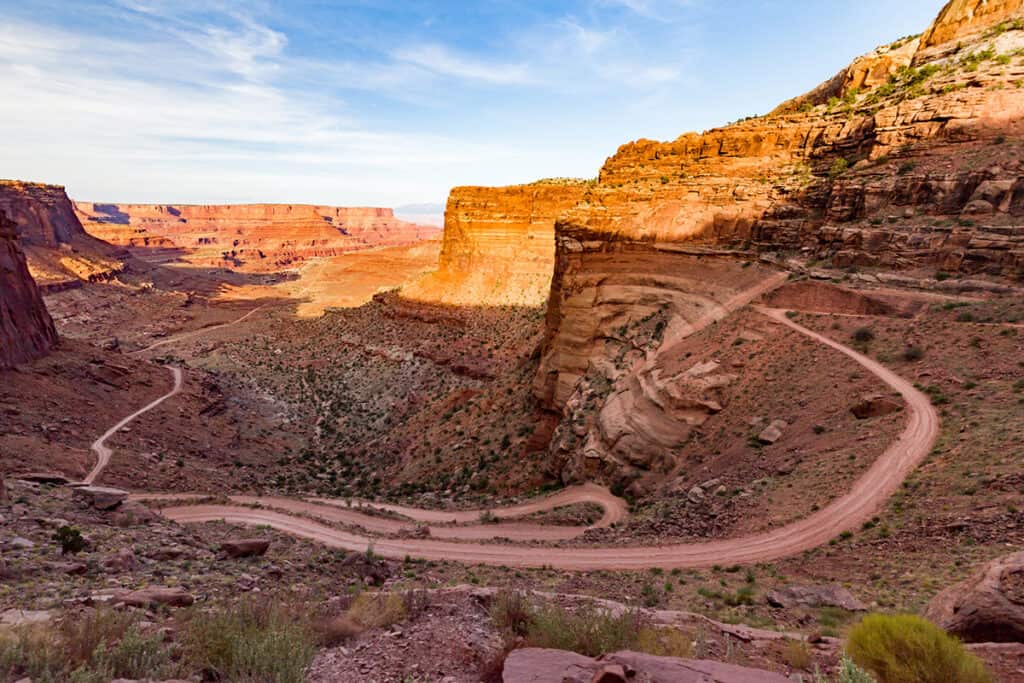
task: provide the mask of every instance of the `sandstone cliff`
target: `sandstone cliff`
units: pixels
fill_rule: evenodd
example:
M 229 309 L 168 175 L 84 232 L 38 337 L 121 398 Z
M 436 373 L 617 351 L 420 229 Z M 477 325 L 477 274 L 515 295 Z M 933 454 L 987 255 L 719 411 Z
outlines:
M 90 234 L 116 245 L 129 248 L 136 255 L 153 262 L 162 262 L 180 258 L 197 265 L 261 272 L 274 271 L 297 266 L 312 258 L 333 256 L 365 248 L 406 245 L 436 236 L 438 229 L 397 220 L 391 209 L 262 204 L 246 205 L 142 205 L 75 202 L 75 210 Z
M 565 180 L 548 180 L 529 184 L 504 187 L 460 187 L 452 190 L 446 209 L 443 243 L 437 271 L 404 289 L 403 295 L 412 299 L 460 305 L 493 305 L 508 304 L 538 306 L 543 304 L 549 292 L 554 259 L 554 224 L 556 217 L 583 198 L 589 185 L 585 181 Z
M 25 256 L 20 246 L 15 223 L 7 218 L 4 212 L 0 210 L 0 368 L 5 368 L 43 356 L 57 343 L 57 334 L 52 320 L 44 304 L 39 290 L 28 269 Z
M 1020 2 L 953 1 L 923 38 L 905 38 L 865 56 L 819 88 L 785 104 L 770 115 L 668 142 L 641 140 L 624 145 L 605 164 L 585 200 L 559 216 L 555 226 L 555 267 L 547 315 L 547 334 L 535 388 L 542 405 L 565 416 L 552 448 L 564 479 L 575 479 L 600 473 L 612 478 L 672 469 L 671 447 L 721 408 L 715 393 L 729 382 L 717 368 L 674 364 L 673 343 L 777 282 L 772 268 L 755 261 L 779 264 L 775 272 L 815 264 L 885 270 L 909 269 L 930 276 L 938 270 L 1019 280 L 1024 274 L 1024 35 Z
M 85 232 L 63 187 L 59 186 L 13 180 L 0 180 L 0 207 L 14 223 L 20 243 L 27 256 L 32 275 L 43 289 L 64 287 L 70 282 L 106 280 L 122 270 L 123 266 L 115 249 Z

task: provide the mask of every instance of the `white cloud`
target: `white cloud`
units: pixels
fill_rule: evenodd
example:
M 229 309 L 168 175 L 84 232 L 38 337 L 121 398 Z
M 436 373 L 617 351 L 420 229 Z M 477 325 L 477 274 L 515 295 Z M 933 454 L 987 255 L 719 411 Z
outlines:
M 459 54 L 442 45 L 434 44 L 426 44 L 419 46 L 401 49 L 394 52 L 393 56 L 396 60 L 418 66 L 440 75 L 501 85 L 520 85 L 532 83 L 535 79 L 531 76 L 528 67 L 522 64 L 505 64 L 485 61 Z

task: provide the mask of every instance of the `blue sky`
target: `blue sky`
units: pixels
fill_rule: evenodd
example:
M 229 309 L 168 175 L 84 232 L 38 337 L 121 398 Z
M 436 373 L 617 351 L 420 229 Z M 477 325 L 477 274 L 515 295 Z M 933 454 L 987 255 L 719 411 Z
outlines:
M 273 202 L 395 206 L 410 203 L 443 203 L 450 187 L 463 184 L 507 184 L 554 176 L 591 177 L 620 144 L 640 137 L 667 139 L 760 112 L 825 80 L 859 54 L 898 37 L 923 30 L 939 10 L 941 0 L 614 0 L 449 2 L 354 0 L 237 0 L 0 0 L 0 124 L 4 137 L 1 176 L 65 184 L 73 197 L 98 201 L 210 203 Z

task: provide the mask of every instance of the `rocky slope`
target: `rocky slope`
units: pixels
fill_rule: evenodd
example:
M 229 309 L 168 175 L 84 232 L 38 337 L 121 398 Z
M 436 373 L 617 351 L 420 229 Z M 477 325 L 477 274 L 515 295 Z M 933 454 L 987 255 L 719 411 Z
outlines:
M 45 355 L 58 340 L 53 322 L 44 304 L 39 290 L 28 269 L 25 257 L 17 240 L 16 225 L 0 210 L 0 368 L 6 368 Z
M 544 405 L 578 426 L 582 410 L 599 413 L 597 432 L 577 428 L 569 467 L 562 475 L 571 479 L 588 470 L 580 463 L 596 459 L 626 469 L 651 467 L 650 459 L 636 454 L 665 449 L 719 408 L 696 363 L 672 357 L 673 342 L 748 288 L 769 282 L 771 271 L 805 271 L 818 265 L 886 272 L 903 269 L 923 276 L 993 277 L 1013 281 L 1024 276 L 1024 170 L 1024 13 L 1021 2 L 989 3 L 951 1 L 924 38 L 903 39 L 869 54 L 809 94 L 788 102 L 769 115 L 668 142 L 641 140 L 624 145 L 603 165 L 597 184 L 587 189 L 585 199 L 560 216 L 555 224 L 556 258 L 547 319 L 547 334 L 535 390 Z
M 142 205 L 75 202 L 75 210 L 90 234 L 116 245 L 130 248 L 134 254 L 152 262 L 164 262 L 180 258 L 197 265 L 221 267 L 254 272 L 270 272 L 300 265 L 311 258 L 334 256 L 351 251 L 373 247 L 406 245 L 435 236 L 438 229 L 397 220 L 390 209 L 265 204 L 208 206 L 200 205 Z
M 11 180 L 0 180 L 0 211 L 4 211 L 14 223 L 20 243 L 27 255 L 32 274 L 44 290 L 54 290 L 84 281 L 105 281 L 122 270 L 123 265 L 118 256 L 118 250 L 86 233 L 77 217 L 64 188 L 60 186 Z
M 547 180 L 530 184 L 504 187 L 460 187 L 452 190 L 446 209 L 444 236 L 437 272 L 404 289 L 402 294 L 411 299 L 459 305 L 487 305 L 510 304 L 536 306 L 542 305 L 549 291 L 554 255 L 554 222 L 557 216 L 578 202 L 585 194 L 588 182 L 572 180 Z

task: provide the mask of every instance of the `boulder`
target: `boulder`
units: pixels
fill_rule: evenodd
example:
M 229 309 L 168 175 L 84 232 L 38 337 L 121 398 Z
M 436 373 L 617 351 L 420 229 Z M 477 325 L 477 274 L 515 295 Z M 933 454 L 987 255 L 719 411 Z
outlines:
M 8 609 L 0 614 L 0 625 L 11 626 L 15 627 L 30 624 L 35 624 L 49 622 L 53 616 L 52 610 L 32 610 Z
M 930 602 L 925 611 L 925 616 L 953 634 L 968 642 L 1024 642 L 1024 552 L 1018 552 L 992 561 L 985 565 L 966 580 L 941 592 Z
M 902 404 L 891 398 L 879 395 L 864 395 L 850 410 L 857 419 L 865 419 L 883 416 L 902 410 Z
M 41 484 L 66 485 L 71 481 L 62 474 L 55 472 L 32 472 L 24 474 L 17 475 L 15 479 Z
M 766 600 L 771 606 L 780 608 L 803 607 L 817 608 L 822 607 L 837 607 L 851 611 L 863 611 L 867 609 L 865 605 L 854 596 L 845 588 L 837 584 L 826 585 L 791 585 L 768 591 L 766 595 Z
M 114 509 L 121 505 L 128 497 L 128 492 L 123 490 L 113 488 L 94 486 L 81 486 L 73 489 L 73 496 L 85 504 L 99 510 L 105 511 Z
M 153 586 L 126 594 L 120 598 L 120 602 L 129 606 L 146 608 L 157 605 L 164 605 L 174 607 L 186 607 L 192 605 L 195 597 L 178 587 L 167 587 Z
M 134 570 L 136 566 L 136 558 L 134 552 L 129 548 L 123 548 L 115 554 L 103 560 L 102 564 L 105 570 L 110 573 L 114 573 L 129 572 Z
M 773 420 L 766 428 L 759 433 L 757 440 L 764 444 L 773 444 L 779 440 L 782 436 L 782 429 L 789 425 L 784 420 Z
M 504 683 L 615 683 L 621 681 L 643 681 L 653 683 L 785 683 L 790 679 L 769 671 L 704 660 L 693 660 L 656 656 L 626 651 L 611 654 L 595 659 L 567 651 L 535 648 L 513 650 L 506 659 L 502 679 Z
M 264 555 L 269 547 L 270 541 L 263 539 L 238 539 L 222 542 L 219 548 L 231 558 L 239 558 Z

